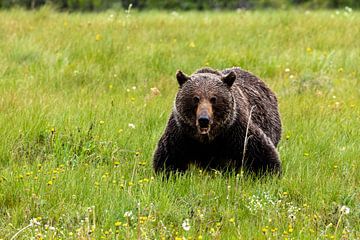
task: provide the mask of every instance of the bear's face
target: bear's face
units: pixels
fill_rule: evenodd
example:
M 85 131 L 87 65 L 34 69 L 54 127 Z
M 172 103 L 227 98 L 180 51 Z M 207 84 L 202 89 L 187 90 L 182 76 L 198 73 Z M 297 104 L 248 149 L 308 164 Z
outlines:
M 205 138 L 210 140 L 215 138 L 223 127 L 231 122 L 234 116 L 234 99 L 231 91 L 231 87 L 237 76 L 232 72 L 225 76 L 209 73 L 198 73 L 188 77 L 179 71 L 177 74 L 177 78 L 180 88 L 177 94 L 175 104 L 175 111 L 176 117 L 193 130 L 190 134 L 199 139 L 203 139 Z

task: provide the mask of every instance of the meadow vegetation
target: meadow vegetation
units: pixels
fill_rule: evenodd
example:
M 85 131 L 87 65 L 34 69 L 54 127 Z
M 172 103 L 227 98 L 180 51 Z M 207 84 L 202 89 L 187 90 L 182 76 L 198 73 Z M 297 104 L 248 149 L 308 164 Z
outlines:
M 45 7 L 37 11 L 9 10 L 0 13 L 0 239 L 75 239 L 360 239 L 360 132 L 359 128 L 360 116 L 360 13 L 350 9 L 335 11 L 295 11 L 183 12 L 124 12 L 110 11 L 102 13 L 59 13 Z M 205 172 L 194 167 L 183 176 L 171 176 L 168 182 L 153 174 L 151 163 L 153 151 L 170 114 L 177 85 L 174 75 L 177 69 L 190 73 L 203 66 L 221 69 L 237 65 L 259 76 L 277 93 L 284 129 L 279 148 L 284 170 L 283 178 L 254 179 L 245 177 L 240 173 Z

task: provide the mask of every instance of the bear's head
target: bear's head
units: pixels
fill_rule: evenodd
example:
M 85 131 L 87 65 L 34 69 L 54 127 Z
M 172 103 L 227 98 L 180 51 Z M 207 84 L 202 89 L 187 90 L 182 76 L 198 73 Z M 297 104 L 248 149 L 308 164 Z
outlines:
M 209 72 L 198 72 L 190 76 L 186 75 L 180 71 L 177 71 L 176 77 L 180 87 L 176 97 L 174 109 L 174 115 L 178 123 L 183 125 L 185 124 L 188 129 L 191 129 L 190 135 L 200 140 L 212 140 L 220 133 L 223 128 L 229 126 L 233 123 L 235 114 L 235 101 L 231 89 L 237 75 L 233 72 L 229 72 L 227 76 L 215 71 Z

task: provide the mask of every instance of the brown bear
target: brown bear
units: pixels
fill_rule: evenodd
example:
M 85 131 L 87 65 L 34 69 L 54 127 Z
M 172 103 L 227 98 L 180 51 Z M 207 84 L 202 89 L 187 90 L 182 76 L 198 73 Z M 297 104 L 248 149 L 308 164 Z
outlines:
M 256 174 L 270 173 L 281 174 L 281 163 L 276 147 L 281 137 L 281 122 L 278 109 L 277 99 L 273 92 L 258 78 L 252 74 L 237 67 L 219 71 L 208 68 L 203 68 L 188 76 L 178 70 L 176 77 L 180 87 L 177 94 L 172 112 L 165 131 L 158 143 L 153 160 L 153 167 L 156 173 L 165 172 L 166 176 L 171 172 L 183 172 L 188 169 L 190 164 L 194 164 L 204 169 L 227 170 L 233 170 L 237 171 L 242 168 Z

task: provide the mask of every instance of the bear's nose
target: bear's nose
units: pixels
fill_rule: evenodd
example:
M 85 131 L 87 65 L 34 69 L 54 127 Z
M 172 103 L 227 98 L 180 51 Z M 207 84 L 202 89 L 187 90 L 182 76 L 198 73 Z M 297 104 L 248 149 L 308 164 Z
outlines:
M 199 124 L 201 128 L 205 128 L 209 126 L 209 122 L 210 122 L 209 116 L 205 115 L 201 115 L 198 119 Z

